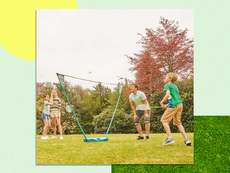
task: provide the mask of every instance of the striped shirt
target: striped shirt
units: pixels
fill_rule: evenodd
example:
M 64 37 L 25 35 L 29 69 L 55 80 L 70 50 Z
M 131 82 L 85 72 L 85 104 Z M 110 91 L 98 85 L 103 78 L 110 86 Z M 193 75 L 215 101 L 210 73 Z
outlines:
M 59 104 L 60 106 L 50 106 L 50 111 L 55 110 L 59 110 L 61 108 L 61 102 L 59 98 L 55 98 L 54 100 L 53 98 L 53 104 Z

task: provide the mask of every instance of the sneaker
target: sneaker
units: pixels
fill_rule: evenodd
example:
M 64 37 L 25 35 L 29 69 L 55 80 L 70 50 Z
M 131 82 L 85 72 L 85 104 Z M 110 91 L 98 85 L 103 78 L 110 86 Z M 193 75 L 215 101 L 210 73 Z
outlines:
M 56 139 L 58 137 L 54 136 L 50 139 Z
M 191 144 L 190 140 L 188 138 L 184 141 L 185 145 L 186 146 L 190 146 Z
M 45 135 L 46 139 L 50 139 L 48 138 L 50 137 L 46 136 Z
M 146 140 L 150 140 L 149 136 L 146 136 Z
M 135 140 L 144 140 L 144 137 L 138 136 L 139 137 Z
M 61 135 L 60 137 L 61 141 L 63 138 Z
M 170 139 L 170 141 L 167 137 L 165 141 L 163 144 L 164 145 L 166 145 L 171 144 L 175 142 L 173 138 Z
M 41 139 L 47 139 L 47 138 L 42 136 Z

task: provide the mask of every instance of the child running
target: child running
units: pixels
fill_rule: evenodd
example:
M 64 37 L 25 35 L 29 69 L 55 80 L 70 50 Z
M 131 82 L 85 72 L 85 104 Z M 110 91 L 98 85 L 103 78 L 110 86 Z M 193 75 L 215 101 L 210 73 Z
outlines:
M 43 135 L 41 138 L 42 139 L 49 139 L 47 135 L 50 128 L 51 127 L 49 119 L 50 120 L 49 116 L 50 106 L 50 105 L 54 105 L 56 104 L 52 104 L 48 102 L 49 98 L 49 95 L 47 95 L 43 98 L 45 99 L 44 103 L 44 107 L 42 115 L 42 119 L 44 122 L 45 128 L 44 126 Z
M 161 121 L 167 134 L 167 137 L 163 145 L 166 145 L 171 144 L 175 142 L 173 138 L 172 137 L 169 125 L 168 125 L 172 118 L 174 119 L 173 121 L 173 125 L 176 125 L 184 138 L 184 142 L 186 146 L 190 146 L 191 144 L 190 140 L 186 137 L 185 131 L 183 125 L 182 127 L 181 118 L 181 114 L 183 109 L 182 100 L 180 96 L 178 88 L 174 83 L 178 80 L 178 76 L 174 73 L 168 73 L 166 77 L 165 82 L 167 83 L 164 87 L 164 92 L 166 92 L 166 94 L 160 103 L 161 106 L 165 109 L 166 109 L 161 119 Z M 167 105 L 165 105 L 163 104 L 168 98 L 169 102 Z

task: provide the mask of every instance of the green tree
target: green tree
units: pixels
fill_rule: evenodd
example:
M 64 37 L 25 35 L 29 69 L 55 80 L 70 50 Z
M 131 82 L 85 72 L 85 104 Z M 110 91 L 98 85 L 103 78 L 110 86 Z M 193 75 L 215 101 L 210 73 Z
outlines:
M 41 87 L 38 97 L 39 99 L 37 100 L 36 107 L 37 127 L 37 134 L 41 134 L 43 130 L 44 126 L 43 120 L 42 120 L 41 116 L 43 111 L 44 105 L 44 96 L 48 94 L 50 96 L 51 93 L 53 89 L 56 89 L 58 94 L 58 96 L 61 100 L 63 106 L 69 105 L 68 104 L 68 102 L 67 102 L 62 90 L 60 84 L 56 83 L 53 84 L 49 82 L 45 83 L 44 83 L 43 87 Z M 65 109 L 61 108 L 61 121 L 62 129 L 65 134 L 69 134 L 69 133 L 73 132 L 76 127 L 76 121 L 71 111 L 71 113 L 66 112 Z M 78 110 L 76 109 L 78 105 L 77 104 L 76 97 L 74 97 L 74 93 L 69 90 L 70 86 L 69 84 L 66 84 L 65 89 L 70 96 L 70 102 L 72 107 L 77 115 L 79 115 Z M 51 124 L 51 128 L 50 133 L 53 133 L 53 127 Z
M 124 112 L 126 111 L 122 108 L 118 108 L 116 111 L 111 127 L 109 133 L 137 133 L 136 128 L 133 121 L 133 116 Z M 98 115 L 94 117 L 93 125 L 95 126 L 94 131 L 94 133 L 106 133 L 112 118 L 114 111 L 115 107 L 110 106 L 103 111 L 103 112 Z
M 130 104 L 129 100 L 127 100 L 125 94 L 124 96 L 124 92 L 122 92 L 120 98 L 118 107 L 120 108 L 118 109 L 124 109 L 127 114 L 130 114 L 132 110 Z M 114 90 L 111 94 L 109 101 L 110 105 L 112 106 L 116 106 L 119 96 L 119 85 L 117 85 L 114 89 Z

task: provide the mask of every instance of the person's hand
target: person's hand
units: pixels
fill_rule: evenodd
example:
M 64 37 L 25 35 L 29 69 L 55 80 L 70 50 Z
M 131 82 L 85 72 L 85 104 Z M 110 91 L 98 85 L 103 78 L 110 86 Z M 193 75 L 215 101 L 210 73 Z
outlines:
M 165 106 L 162 101 L 160 103 L 161 107 L 165 109 L 168 107 L 165 108 Z
M 50 118 L 51 117 L 51 113 L 49 113 Z
M 148 119 L 151 117 L 149 116 L 147 112 L 144 116 Z
M 165 109 L 167 109 L 168 103 L 167 105 L 166 105 L 161 106 Z
M 134 115 L 134 122 L 136 118 L 139 119 L 137 115 Z

